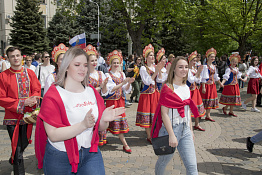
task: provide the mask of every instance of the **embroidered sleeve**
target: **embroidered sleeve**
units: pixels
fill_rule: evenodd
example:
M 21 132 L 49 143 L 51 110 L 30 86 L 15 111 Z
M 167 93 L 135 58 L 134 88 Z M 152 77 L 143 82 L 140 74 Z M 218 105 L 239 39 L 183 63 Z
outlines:
M 132 86 L 130 85 L 128 90 L 126 90 L 126 88 L 128 84 L 127 82 L 124 86 L 123 84 L 123 90 L 128 94 L 131 92 L 132 88 Z M 126 77 L 124 73 L 122 72 L 121 72 L 123 76 L 123 79 L 126 79 Z
M 109 78 L 108 81 L 107 85 L 108 93 L 108 94 L 112 94 L 115 92 L 112 92 L 112 90 L 116 85 L 112 78 L 111 77 L 109 73 L 106 73 L 105 76 Z
M 109 92 L 109 90 L 108 83 L 106 84 L 107 88 L 107 92 L 104 94 L 102 91 L 101 89 L 101 95 L 103 96 L 107 96 Z M 105 74 L 104 73 L 100 71 L 100 72 L 102 76 L 102 80 L 103 82 L 106 78 Z
M 153 81 L 151 77 L 146 70 L 146 67 L 144 66 L 143 65 L 140 69 L 140 75 L 142 80 L 144 84 L 149 86 L 150 84 L 155 85 L 155 81 L 154 80 Z
M 227 81 L 228 81 L 229 77 L 230 77 L 231 69 L 229 68 L 227 68 L 224 75 L 223 74 L 223 79 Z
M 220 79 L 220 78 L 218 74 L 217 68 L 214 66 L 215 70 L 214 79 L 215 81 L 219 81 Z
M 209 77 L 208 69 L 206 65 L 204 65 L 203 70 L 201 73 L 201 81 L 202 83 L 206 83 L 206 79 L 210 78 Z

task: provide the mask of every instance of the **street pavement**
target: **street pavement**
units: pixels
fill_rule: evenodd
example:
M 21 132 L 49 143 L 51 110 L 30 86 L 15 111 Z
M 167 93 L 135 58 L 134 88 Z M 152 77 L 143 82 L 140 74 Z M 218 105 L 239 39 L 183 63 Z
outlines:
M 237 175 L 241 174 L 248 175 L 262 175 L 262 142 L 255 145 L 253 153 L 249 153 L 246 148 L 246 137 L 255 135 L 262 130 L 262 113 L 258 113 L 250 112 L 251 104 L 247 104 L 249 110 L 245 111 L 240 107 L 236 107 L 234 112 L 239 117 L 233 117 L 222 114 L 222 105 L 219 106 L 219 109 L 211 110 L 211 117 L 217 121 L 215 122 L 206 121 L 202 119 L 200 125 L 207 131 L 194 131 L 195 137 L 195 145 L 199 175 L 220 175 L 224 174 L 231 175 Z M 137 107 L 137 103 L 133 103 L 126 111 L 127 118 L 130 129 L 129 133 L 125 134 L 126 140 L 132 150 L 132 154 L 128 154 L 123 151 L 122 145 L 118 137 L 108 133 L 108 144 L 100 147 L 103 157 L 105 166 L 106 174 L 111 175 L 115 174 L 120 175 L 129 175 L 133 174 L 138 175 L 150 175 L 154 174 L 154 168 L 157 158 L 153 151 L 152 145 L 147 142 L 145 130 L 135 125 L 135 120 Z M 12 167 L 8 162 L 11 151 L 10 140 L 5 126 L 2 125 L 4 113 L 4 109 L 0 107 L 0 175 L 8 175 L 13 174 Z M 43 170 L 38 170 L 34 150 L 34 145 L 30 144 L 24 153 L 25 170 L 28 175 L 35 174 L 33 175 L 43 174 Z M 185 168 L 177 150 L 176 151 L 173 158 L 167 166 L 166 171 L 166 175 L 186 175 Z M 250 96 L 246 94 L 246 87 L 241 92 L 242 101 Z M 34 134 L 32 138 L 34 144 Z

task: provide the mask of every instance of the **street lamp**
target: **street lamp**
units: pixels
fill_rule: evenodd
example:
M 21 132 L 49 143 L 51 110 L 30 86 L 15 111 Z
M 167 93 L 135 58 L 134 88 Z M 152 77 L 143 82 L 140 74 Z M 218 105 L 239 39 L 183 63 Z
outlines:
M 99 39 L 99 7 L 98 3 L 95 2 L 91 0 L 88 1 L 95 3 L 97 5 L 98 9 L 98 41 L 97 46 L 99 51 L 99 44 L 100 46 Z

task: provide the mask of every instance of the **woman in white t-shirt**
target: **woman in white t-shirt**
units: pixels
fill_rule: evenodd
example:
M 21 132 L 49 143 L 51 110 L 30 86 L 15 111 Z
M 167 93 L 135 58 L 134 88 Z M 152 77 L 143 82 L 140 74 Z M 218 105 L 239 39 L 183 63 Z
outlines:
M 41 86 L 41 97 L 43 97 L 45 84 L 46 80 L 46 78 L 47 78 L 49 74 L 53 73 L 55 70 L 55 66 L 50 64 L 50 56 L 48 52 L 44 52 L 42 55 L 43 64 L 37 66 L 36 68 L 36 72 L 35 72 L 37 77 L 40 82 Z
M 88 56 L 82 49 L 75 47 L 69 49 L 65 54 L 57 76 L 57 81 L 49 89 L 45 95 L 43 101 L 37 122 L 35 143 L 36 155 L 38 162 L 38 168 L 44 168 L 44 173 L 60 175 L 75 173 L 80 174 L 89 174 L 104 175 L 105 171 L 102 156 L 98 146 L 99 139 L 98 134 L 98 130 L 102 131 L 107 128 L 110 121 L 120 118 L 125 109 L 120 107 L 113 110 L 114 106 L 105 109 L 104 102 L 102 98 L 95 88 L 88 84 Z
M 194 175 L 198 175 L 196 156 L 194 144 L 194 136 L 192 127 L 191 114 L 191 110 L 195 117 L 199 116 L 198 110 L 196 106 L 190 96 L 190 89 L 186 84 L 188 72 L 188 63 L 185 57 L 179 56 L 173 61 L 170 70 L 167 80 L 166 84 L 164 84 L 161 90 L 160 98 L 157 106 L 152 125 L 152 130 L 151 132 L 152 138 L 164 136 L 169 134 L 169 142 L 167 146 L 176 147 L 181 157 L 186 168 L 186 174 Z M 164 155 L 159 155 L 155 167 L 155 175 L 163 175 L 165 171 L 166 166 L 173 157 L 174 153 Z M 154 145 L 154 139 L 153 141 L 153 147 Z

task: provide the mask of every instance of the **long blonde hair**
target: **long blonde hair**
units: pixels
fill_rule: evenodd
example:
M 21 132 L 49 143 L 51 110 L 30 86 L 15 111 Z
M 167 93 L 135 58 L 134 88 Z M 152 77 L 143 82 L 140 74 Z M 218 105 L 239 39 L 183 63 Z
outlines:
M 80 48 L 76 47 L 73 47 L 66 51 L 65 56 L 64 54 L 63 60 L 60 66 L 59 71 L 57 75 L 55 85 L 60 85 L 58 86 L 64 87 L 66 78 L 67 76 L 67 70 L 70 64 L 74 58 L 78 56 L 83 55 L 86 57 L 87 61 L 88 64 L 89 60 L 89 57 L 85 51 Z M 89 80 L 88 72 L 86 76 L 84 79 L 81 83 L 85 86 L 88 86 L 89 83 L 88 78 Z
M 188 63 L 187 59 L 185 57 L 181 56 L 177 56 L 175 60 L 172 62 L 169 73 L 167 78 L 166 83 L 172 90 L 174 90 L 173 83 L 173 81 L 175 77 L 175 73 L 174 71 L 176 67 L 177 63 L 179 60 L 183 60 L 187 62 Z M 187 73 L 187 76 L 183 78 L 183 79 L 182 83 L 185 84 L 186 84 L 187 79 L 188 75 Z

